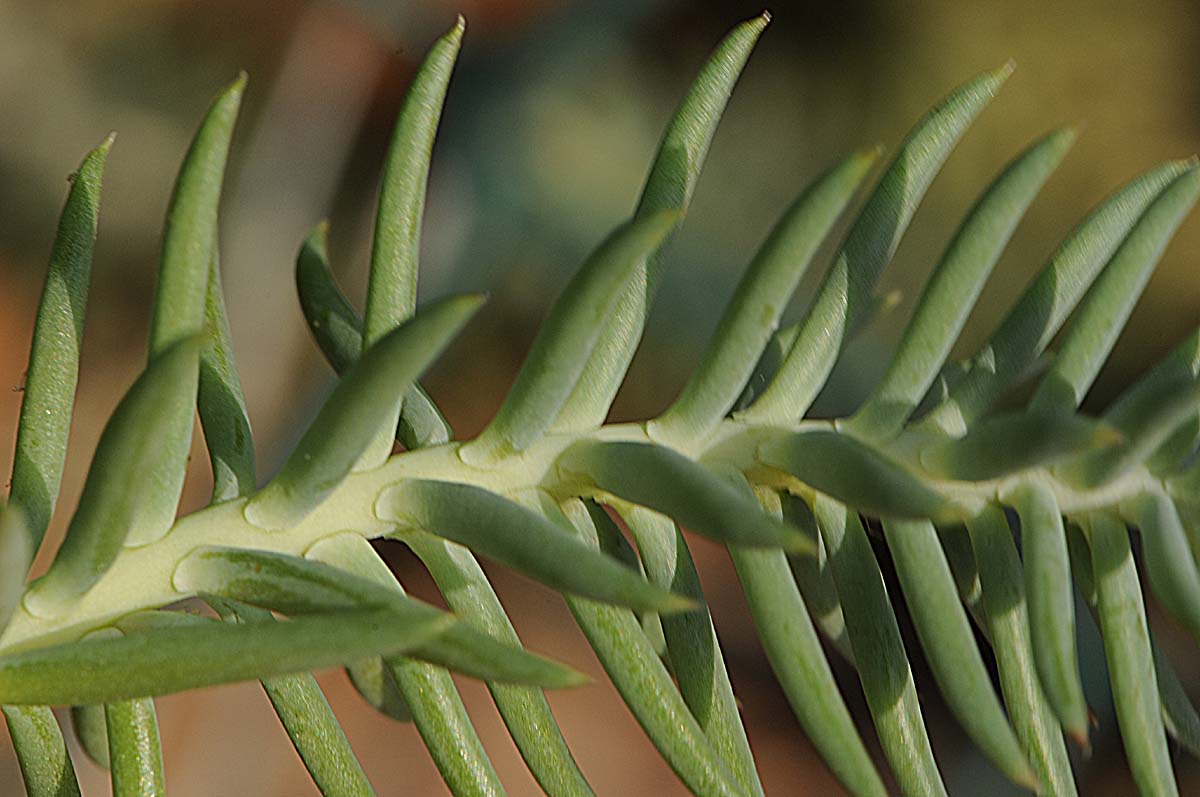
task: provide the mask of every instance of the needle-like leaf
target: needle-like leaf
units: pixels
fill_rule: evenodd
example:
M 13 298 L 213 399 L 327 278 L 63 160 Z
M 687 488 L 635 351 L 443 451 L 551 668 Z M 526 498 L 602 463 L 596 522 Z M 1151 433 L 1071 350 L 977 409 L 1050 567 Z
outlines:
M 578 380 L 614 309 L 630 276 L 660 244 L 680 217 L 676 210 L 666 210 L 637 218 L 618 228 L 593 254 L 567 285 L 546 318 L 512 387 L 494 418 L 475 440 L 463 446 L 461 454 L 467 462 L 484 464 L 509 454 L 522 451 L 548 428 Z
M 413 533 L 429 533 L 449 539 L 528 575 L 554 589 L 644 611 L 682 611 L 694 608 L 690 600 L 649 584 L 641 576 L 591 548 L 559 526 L 520 505 L 481 488 L 465 484 L 415 479 L 403 481 L 383 493 L 375 507 L 380 518 L 398 524 L 401 539 Z
M 402 591 L 328 564 L 287 555 L 247 549 L 206 547 L 189 554 L 175 570 L 174 582 L 181 591 L 215 595 L 292 615 L 301 615 L 366 607 L 388 608 L 396 613 L 398 623 L 442 616 L 442 611 L 404 595 Z M 538 685 L 549 689 L 580 685 L 585 680 L 582 675 L 566 667 L 502 643 L 455 619 L 441 635 L 409 651 L 410 655 L 480 679 Z
M 1020 561 L 1004 511 L 997 505 L 989 505 L 979 515 L 967 521 L 982 586 L 982 596 L 998 668 L 1001 688 L 1013 725 L 1027 757 L 1041 781 L 1041 791 L 1057 795 L 1075 795 L 1076 791 L 1064 740 L 1057 720 L 1044 694 L 1033 658 L 1032 647 Z
M 1144 565 L 1152 588 L 1164 608 L 1196 639 L 1200 639 L 1200 571 L 1197 566 L 1196 551 L 1199 541 L 1189 540 L 1176 509 L 1167 496 L 1146 494 L 1123 503 L 1120 508 L 1124 518 L 1142 531 Z
M 466 295 L 437 301 L 370 348 L 341 380 L 274 479 L 245 505 L 245 517 L 260 528 L 285 529 L 302 519 L 342 482 L 357 462 L 378 428 L 378 419 L 391 413 L 395 397 L 402 394 L 479 308 L 483 300 L 479 295 Z
M 113 797 L 162 797 L 165 793 L 162 753 L 154 704 L 150 698 L 112 702 L 105 706 L 106 732 L 109 744 L 109 757 Z
M 1037 671 L 1046 696 L 1068 735 L 1083 748 L 1087 749 L 1088 709 L 1082 686 L 1077 658 L 1073 591 L 1071 587 L 1070 567 L 1066 535 L 1058 503 L 1053 490 L 1043 482 L 1030 480 L 1007 492 L 1003 497 L 1015 510 L 1020 521 L 1025 590 L 1027 598 L 1032 650 Z
M 790 422 L 802 417 L 825 382 L 851 330 L 872 305 L 871 297 L 881 272 L 892 257 L 928 187 L 959 139 L 1009 76 L 1013 66 L 1007 65 L 979 76 L 959 88 L 927 114 L 912 130 L 847 236 L 846 242 L 823 282 L 795 342 L 766 391 L 738 417 L 755 422 Z
M 94 244 L 97 232 L 101 184 L 106 159 L 113 141 L 111 134 L 101 145 L 87 155 L 71 180 L 71 187 L 60 221 L 36 318 L 14 453 L 10 500 L 19 503 L 26 516 L 29 556 L 21 560 L 5 560 L 5 565 L 28 567 L 30 557 L 38 549 L 56 504 L 65 458 L 75 395 Z
M 956 586 L 934 527 L 927 521 L 883 520 L 883 527 L 907 606 L 928 661 L 941 692 L 958 721 L 993 764 L 1016 784 L 1036 789 L 1038 781 L 1023 753 L 995 692 L 966 615 L 957 595 Z
M 14 610 L 19 606 L 25 587 L 26 574 L 34 553 L 34 540 L 28 529 L 26 514 L 19 505 L 11 504 L 7 506 L 0 504 L 0 632 L 6 626 Z
M 808 268 L 821 243 L 829 233 L 877 157 L 877 150 L 851 156 L 810 185 L 784 214 L 750 264 L 713 335 L 700 364 L 673 405 L 649 426 L 652 435 L 667 440 L 695 441 L 703 438 L 720 419 L 731 409 L 775 329 L 791 295 Z
M 1118 721 L 1130 766 L 1140 794 L 1175 795 L 1177 791 L 1165 735 L 1148 629 L 1140 586 L 1124 523 L 1108 513 L 1094 513 L 1088 517 L 1093 568 L 1098 598 L 1098 610 Z
M 334 612 L 279 622 L 238 625 L 211 623 L 193 626 L 153 628 L 116 639 L 94 639 L 53 645 L 0 657 L 0 701 L 6 704 L 78 704 L 101 703 L 173 693 L 201 687 L 332 667 L 372 655 L 396 654 L 410 650 L 441 634 L 454 621 L 446 615 L 407 619 L 402 626 L 391 609 L 366 609 Z M 87 679 L 78 677 L 82 670 L 89 674 Z
M 813 510 L 827 547 L 862 685 L 881 744 L 903 792 L 907 794 L 945 795 L 945 788 L 927 736 L 907 656 L 889 597 L 868 539 L 857 514 L 826 495 L 817 495 Z
M 788 494 L 781 494 L 759 488 L 756 493 L 764 508 L 800 530 L 814 542 L 815 554 L 790 556 L 787 560 L 807 611 L 820 631 L 846 660 L 853 665 L 854 655 L 846 632 L 844 615 L 833 578 L 826 549 L 809 506 L 799 497 Z
M 686 214 L 712 139 L 734 87 L 757 40 L 771 19 L 766 12 L 735 27 L 715 48 L 670 121 L 649 174 L 636 211 L 636 218 L 645 218 L 662 211 L 676 209 Z M 604 328 L 552 428 L 556 431 L 588 428 L 602 423 L 632 360 L 664 268 L 660 251 L 649 255 L 627 282 L 616 309 L 604 323 Z
M 148 519 L 145 506 L 158 503 L 175 505 L 175 495 L 156 492 L 164 471 L 183 468 L 183 462 L 175 459 L 173 450 L 162 445 L 181 407 L 194 408 L 194 375 L 198 366 L 200 339 L 184 339 L 153 360 L 123 398 L 101 435 L 79 503 L 64 540 L 48 572 L 29 588 L 24 600 L 25 608 L 36 616 L 50 616 L 63 611 L 68 604 L 92 586 L 108 568 L 140 522 Z
M 80 791 L 75 772 L 57 721 L 52 711 L 47 706 L 20 706 L 4 705 L 2 709 L 22 774 L 28 797 L 80 797 Z
M 726 480 L 684 456 L 663 446 L 633 442 L 588 442 L 574 444 L 558 460 L 559 470 L 569 481 L 616 496 L 622 500 L 657 510 L 695 532 L 726 543 L 760 547 L 781 547 L 796 551 L 811 552 L 811 541 L 797 530 L 763 513 L 754 501 L 728 484 Z
M 922 420 L 922 425 L 960 434 L 1007 390 L 1014 380 L 1024 375 L 1039 357 L 1081 297 L 1147 208 L 1178 176 L 1195 167 L 1192 161 L 1169 162 L 1144 174 L 1113 194 L 1091 213 L 1060 245 L 1041 272 L 1029 286 L 990 339 L 971 360 L 968 371 L 955 385 L 947 399 Z

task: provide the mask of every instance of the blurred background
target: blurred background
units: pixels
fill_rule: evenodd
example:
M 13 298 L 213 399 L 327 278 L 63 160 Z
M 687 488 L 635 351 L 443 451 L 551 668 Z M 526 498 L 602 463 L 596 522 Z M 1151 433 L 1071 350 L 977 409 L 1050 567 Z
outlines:
M 0 0 L 0 340 L 0 469 L 8 472 L 32 320 L 68 173 L 112 129 L 119 133 L 107 170 L 71 454 L 52 541 L 60 536 L 105 419 L 141 367 L 163 217 L 175 170 L 211 97 L 243 67 L 252 75 L 224 194 L 221 249 L 234 342 L 258 443 L 262 478 L 269 476 L 331 385 L 331 374 L 308 339 L 290 276 L 298 244 L 319 219 L 332 219 L 332 261 L 349 295 L 361 301 L 380 163 L 399 101 L 425 48 L 463 12 L 469 24 L 435 151 L 423 242 L 422 299 L 468 290 L 490 290 L 491 302 L 425 381 L 462 438 L 476 433 L 499 404 L 551 300 L 590 249 L 631 211 L 664 125 L 708 51 L 733 24 L 762 11 L 761 0 L 357 0 L 80 0 L 68 3 Z M 922 281 L 975 196 L 1007 160 L 1053 126 L 1081 125 L 1084 135 L 1034 205 L 990 282 L 958 349 L 963 355 L 984 339 L 1060 237 L 1110 189 L 1159 160 L 1189 155 L 1200 146 L 1200 5 L 1187 1 L 1144 3 L 1017 0 L 993 3 L 877 2 L 773 3 L 773 18 L 728 108 L 686 224 L 669 251 L 670 266 L 648 333 L 612 416 L 643 419 L 665 408 L 693 367 L 742 268 L 786 204 L 817 173 L 848 151 L 880 143 L 893 150 L 909 126 L 948 90 L 977 72 L 1015 58 L 1018 71 L 958 148 L 931 191 L 882 286 L 903 292 L 902 303 L 854 343 L 817 406 L 822 414 L 850 410 L 880 374 Z M 297 795 L 315 793 L 256 684 L 169 697 L 159 702 L 169 784 L 174 795 Z M 758 645 L 730 567 L 718 547 L 697 540 L 695 550 L 768 793 L 836 795 L 838 787 L 797 728 Z M 550 697 L 581 765 L 601 794 L 666 795 L 683 793 L 606 682 Z M 1200 219 L 1191 220 L 1173 243 L 1087 404 L 1094 410 L 1200 321 L 1200 284 L 1195 275 Z M 381 794 L 435 795 L 445 792 L 413 729 L 373 715 L 337 672 L 321 678 Z M 601 677 L 602 673 L 556 595 L 493 567 L 499 590 L 526 642 Z M 1079 765 L 1085 794 L 1132 794 L 1110 706 L 1099 637 L 1083 618 L 1085 676 L 1098 721 L 1094 755 Z M 1014 794 L 970 748 L 948 715 L 905 627 L 936 752 L 953 794 Z M 536 792 L 481 685 L 463 681 L 464 695 L 512 795 Z M 1200 687 L 1200 659 L 1163 617 L 1155 615 L 1189 687 Z M 879 754 L 854 674 L 831 656 L 869 745 Z M 406 584 L 430 600 L 435 595 L 417 565 L 396 548 L 385 549 Z M 204 456 L 197 455 L 184 509 L 202 506 L 208 489 Z M 19 775 L 7 743 L 0 748 L 0 794 L 20 793 Z M 1183 756 L 1176 761 L 1184 793 L 1200 788 L 1200 768 Z M 76 756 L 84 785 L 105 794 L 103 772 Z M 817 274 L 801 289 L 793 314 L 802 309 Z

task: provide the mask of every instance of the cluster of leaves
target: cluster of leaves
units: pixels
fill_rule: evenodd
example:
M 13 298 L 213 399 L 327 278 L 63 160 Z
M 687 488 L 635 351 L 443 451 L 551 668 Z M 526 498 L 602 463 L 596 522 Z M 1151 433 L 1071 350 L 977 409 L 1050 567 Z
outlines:
M 961 363 L 946 363 L 952 345 L 1021 216 L 1074 140 L 1071 130 L 1053 131 L 1014 158 L 971 208 L 927 284 L 886 374 L 854 415 L 833 422 L 803 419 L 850 336 L 876 312 L 875 286 L 942 162 L 1008 76 L 1008 66 L 968 81 L 918 123 L 867 195 L 802 322 L 779 331 L 780 318 L 800 279 L 872 171 L 876 150 L 847 157 L 799 194 L 753 259 L 695 373 L 671 408 L 648 423 L 604 425 L 662 275 L 661 247 L 683 218 L 720 114 L 768 17 L 740 24 L 714 51 L 669 126 L 635 214 L 599 246 L 559 297 L 498 413 L 478 438 L 460 444 L 416 379 L 482 303 L 464 295 L 416 308 L 417 254 L 430 150 L 463 31 L 462 21 L 433 46 L 405 100 L 384 169 L 365 312 L 361 319 L 332 282 L 321 225 L 302 246 L 296 271 L 301 303 L 316 341 L 342 378 L 278 474 L 257 489 L 253 443 L 229 343 L 217 263 L 217 211 L 223 172 L 245 79 L 236 80 L 212 105 L 184 161 L 168 213 L 146 368 L 115 411 L 99 442 L 82 496 L 49 571 L 26 586 L 26 574 L 55 507 L 72 407 L 103 166 L 111 139 L 89 155 L 72 182 L 36 323 L 9 501 L 0 518 L 0 699 L 31 795 L 79 793 L 52 705 L 69 706 L 83 750 L 111 771 L 115 795 L 161 794 L 164 780 L 152 697 L 218 683 L 259 678 L 318 788 L 333 795 L 374 793 L 310 671 L 340 665 L 377 710 L 415 724 L 452 792 L 463 796 L 504 793 L 449 674 L 452 670 L 484 680 L 531 773 L 549 795 L 591 795 L 542 691 L 582 683 L 576 671 L 525 651 L 474 555 L 489 557 L 560 591 L 619 693 L 678 777 L 697 795 L 757 795 L 763 791 L 682 526 L 727 545 L 765 650 L 800 723 L 843 785 L 858 795 L 886 792 L 834 681 L 819 635 L 856 667 L 884 753 L 904 794 L 944 794 L 898 625 L 868 534 L 881 529 L 936 684 L 965 731 L 994 765 L 1017 784 L 1051 795 L 1075 793 L 1065 737 L 1086 748 L 1089 718 L 1075 651 L 1074 584 L 1098 618 L 1129 763 L 1145 794 L 1176 793 L 1166 735 L 1200 753 L 1200 719 L 1148 629 L 1129 530 L 1140 533 L 1143 567 L 1162 606 L 1200 639 L 1200 331 L 1094 418 L 1077 410 L 1170 237 L 1200 194 L 1200 172 L 1193 161 L 1166 163 L 1123 186 L 1070 233 L 979 353 Z M 454 614 L 409 598 L 368 542 L 383 535 L 404 541 L 426 565 Z M 197 408 L 215 476 L 211 507 L 175 519 Z M 993 409 L 1022 384 L 1033 388 L 1022 409 Z M 168 607 L 198 596 L 215 611 L 201 615 Z M 998 695 L 984 661 L 991 654 L 999 671 Z M 1073 314 L 1052 357 L 1045 350 Z M 992 648 L 981 651 L 972 621 Z

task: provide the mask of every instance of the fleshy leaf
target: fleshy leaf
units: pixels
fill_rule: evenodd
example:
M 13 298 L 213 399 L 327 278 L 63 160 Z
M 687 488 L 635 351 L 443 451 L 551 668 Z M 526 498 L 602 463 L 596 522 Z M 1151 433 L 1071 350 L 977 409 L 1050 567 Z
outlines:
M 664 439 L 694 441 L 702 438 L 734 405 L 758 358 L 777 327 L 788 300 L 811 263 L 821 243 L 829 233 L 877 157 L 877 150 L 851 156 L 810 185 L 784 214 L 750 264 L 713 335 L 699 365 L 678 398 L 664 414 L 648 425 L 652 436 Z
M 1027 599 L 1032 650 L 1037 671 L 1047 698 L 1067 733 L 1084 749 L 1088 748 L 1088 709 L 1082 686 L 1076 648 L 1074 601 L 1065 529 L 1055 494 L 1049 486 L 1039 481 L 1029 481 L 1006 493 L 1004 498 L 1015 510 L 1020 521 L 1025 590 Z
M 669 448 L 647 443 L 582 441 L 570 447 L 558 460 L 559 470 L 567 480 L 614 495 L 622 500 L 650 508 L 671 518 L 693 531 L 725 543 L 761 547 L 782 547 L 796 551 L 811 551 L 811 541 L 797 530 L 763 513 L 754 501 L 728 484 L 727 480 Z
M 0 708 L 4 714 L 10 738 L 15 749 L 28 797 L 80 797 L 80 791 L 75 772 L 57 721 L 52 711 L 47 706 L 18 706 L 6 705 Z
M 968 317 L 986 281 L 1027 208 L 1076 139 L 1073 129 L 1055 131 L 1028 148 L 995 179 L 965 218 L 929 280 L 884 377 L 846 425 L 853 433 L 872 439 L 890 437 L 900 430 L 936 377 Z
M 413 619 L 400 625 L 393 610 L 376 608 L 328 613 L 281 622 L 234 625 L 213 623 L 193 626 L 156 628 L 115 639 L 93 639 L 49 646 L 0 657 L 0 701 L 6 704 L 51 705 L 102 703 L 171 693 L 208 686 L 326 668 L 375 655 L 402 653 L 441 634 L 453 620 L 447 616 Z M 90 673 L 87 679 L 78 677 L 81 670 Z
M 105 707 L 106 731 L 109 744 L 109 758 L 113 797 L 162 797 L 166 793 L 161 746 L 154 704 L 151 699 L 145 698 L 108 703 Z
M 1149 205 L 1178 177 L 1194 166 L 1189 160 L 1165 164 L 1135 179 L 1109 197 L 1068 235 L 989 340 L 971 360 L 966 374 L 957 383 L 944 401 L 922 420 L 922 424 L 959 434 L 985 411 L 1020 377 L 1032 367 L 1076 304 Z
M 182 407 L 193 408 L 195 383 L 191 377 L 197 372 L 200 342 L 198 338 L 184 339 L 153 360 L 125 395 L 101 435 L 79 503 L 64 540 L 47 574 L 32 584 L 24 599 L 25 609 L 37 616 L 51 616 L 64 610 L 68 604 L 94 584 L 109 567 L 139 523 L 149 517 L 144 508 L 151 505 L 170 506 L 173 518 L 176 495 L 156 492 L 167 470 L 183 470 L 185 463 L 175 458 L 173 450 L 162 445 Z M 148 531 L 151 539 L 161 535 L 165 528 Z
M 1008 77 L 1013 67 L 1009 64 L 983 74 L 955 90 L 924 117 L 911 132 L 849 232 L 843 248 L 824 279 L 797 338 L 772 381 L 761 396 L 738 416 L 750 422 L 791 422 L 802 417 L 825 382 L 851 330 L 869 309 L 877 280 L 894 253 L 928 187 L 960 138 Z
M 366 607 L 388 608 L 397 614 L 398 622 L 422 621 L 443 615 L 440 610 L 404 595 L 399 589 L 389 588 L 337 567 L 288 555 L 246 549 L 206 547 L 189 554 L 175 570 L 174 583 L 181 591 L 215 595 L 292 615 L 303 615 Z M 503 644 L 455 619 L 441 635 L 409 651 L 410 655 L 480 679 L 540 685 L 549 688 L 579 685 L 584 677 L 569 668 Z
M 678 209 L 686 214 L 712 139 L 734 87 L 757 40 L 771 19 L 766 12 L 735 27 L 713 51 L 670 121 L 649 174 L 636 211 L 636 218 L 644 218 L 664 210 Z M 661 252 L 652 253 L 629 280 L 615 308 L 552 428 L 557 432 L 598 426 L 604 419 L 629 366 L 641 336 L 664 267 Z
M 395 397 L 402 394 L 479 308 L 483 299 L 475 294 L 437 301 L 370 348 L 341 380 L 284 464 L 277 476 L 245 505 L 245 516 L 251 523 L 264 528 L 279 529 L 294 525 L 316 507 L 349 473 L 376 432 L 379 418 L 391 412 Z
M 398 524 L 401 539 L 411 533 L 429 533 L 449 539 L 522 572 L 551 588 L 643 611 L 682 611 L 692 608 L 692 601 L 656 587 L 625 567 L 589 547 L 559 526 L 526 508 L 479 487 L 458 483 L 411 479 L 385 490 L 375 506 L 379 518 Z
M 6 506 L 0 503 L 0 632 L 6 626 L 13 612 L 20 604 L 25 587 L 26 574 L 34 555 L 34 538 L 29 531 L 25 513 L 20 506 L 13 504 Z
M 81 748 L 87 757 L 107 772 L 110 766 L 105 709 L 103 705 L 72 706 L 70 712 L 72 726 Z
M 522 451 L 548 428 L 578 380 L 630 276 L 649 253 L 654 251 L 679 219 L 678 211 L 666 210 L 633 220 L 614 231 L 589 258 L 564 289 L 544 322 L 514 383 L 495 417 L 475 440 L 463 446 L 460 453 L 467 462 L 483 464 L 512 453 Z
M 101 145 L 87 155 L 71 180 L 71 187 L 59 223 L 35 323 L 14 453 L 10 500 L 19 503 L 25 514 L 31 554 L 38 549 L 56 504 L 66 453 L 77 379 L 93 252 L 98 223 L 101 182 L 106 159 L 113 141 L 111 134 Z
M 1147 494 L 1121 504 L 1121 514 L 1142 531 L 1143 556 L 1145 569 L 1151 585 L 1162 606 L 1186 629 L 1193 639 L 1200 639 L 1200 570 L 1197 566 L 1196 551 L 1197 543 L 1189 540 L 1175 507 L 1167 496 Z

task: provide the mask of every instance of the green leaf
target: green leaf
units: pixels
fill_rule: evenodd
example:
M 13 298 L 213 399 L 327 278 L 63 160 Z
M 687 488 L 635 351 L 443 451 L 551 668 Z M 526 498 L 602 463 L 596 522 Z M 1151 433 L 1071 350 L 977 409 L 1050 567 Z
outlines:
M 18 504 L 5 506 L 0 502 L 0 632 L 6 627 L 11 616 L 20 604 L 25 587 L 26 574 L 35 552 L 33 536 L 29 533 L 26 514 Z
M 533 687 L 489 682 L 488 687 L 498 710 L 521 754 L 537 781 L 548 794 L 588 796 L 592 791 L 573 758 L 543 692 Z M 511 645 L 520 645 L 520 641 L 496 595 L 475 558 L 468 549 L 432 535 L 409 536 L 405 541 L 426 566 L 449 605 L 461 618 L 497 639 Z M 445 737 L 445 744 L 463 744 L 461 735 L 453 734 Z
M 203 547 L 188 555 L 176 568 L 173 583 L 183 592 L 211 594 L 296 616 L 367 607 L 388 608 L 396 614 L 398 623 L 426 621 L 444 615 L 440 610 L 404 595 L 393 579 L 390 587 L 378 583 L 378 577 L 364 578 L 359 571 L 364 560 L 360 555 L 354 558 L 355 571 L 336 566 L 347 559 L 344 553 L 337 556 L 337 548 L 324 547 L 325 555 L 338 557 L 330 564 L 272 552 L 235 548 Z M 567 667 L 504 644 L 455 619 L 441 635 L 410 650 L 409 655 L 481 679 L 538 685 L 548 688 L 576 686 L 587 680 L 579 673 Z M 376 558 L 375 565 L 386 570 L 386 566 Z
M 845 626 L 844 616 L 833 578 L 826 550 L 810 508 L 801 498 L 787 493 L 780 494 L 760 487 L 756 492 L 758 499 L 771 514 L 780 516 L 784 521 L 799 529 L 814 542 L 815 554 L 790 556 L 787 561 L 809 614 L 820 631 L 846 661 L 853 665 L 854 657 Z
M 1089 450 L 1121 437 L 1114 429 L 1080 415 L 1067 415 L 1043 411 L 1005 413 L 985 418 L 972 425 L 963 436 L 934 441 L 921 449 L 920 458 L 922 466 L 933 475 L 953 480 L 978 481 L 993 479 L 1056 461 Z
M 1148 629 L 1137 572 L 1124 523 L 1107 513 L 1094 513 L 1088 517 L 1093 566 L 1098 596 L 1098 610 L 1117 716 L 1126 753 L 1139 793 L 1174 796 L 1177 792 L 1164 730 Z
M 11 483 L 10 501 L 20 504 L 26 516 L 30 552 L 37 551 L 57 501 L 65 459 L 75 394 L 94 244 L 97 232 L 102 174 L 114 138 L 111 134 L 101 145 L 87 155 L 71 180 L 71 187 L 58 226 L 35 323 L 18 428 Z
M 878 156 L 876 150 L 849 157 L 809 186 L 784 214 L 754 258 L 738 286 L 698 366 L 679 397 L 663 415 L 649 424 L 650 435 L 666 440 L 696 441 L 706 435 L 731 409 L 775 329 L 791 295 L 820 247 Z
M 934 527 L 927 521 L 883 520 L 883 528 L 909 612 L 941 693 L 959 723 L 989 760 L 1014 783 L 1036 791 L 1038 780 L 1025 757 L 996 694 L 965 612 L 957 594 L 956 585 Z
M 162 797 L 165 793 L 162 753 L 157 720 L 153 701 L 149 699 L 138 699 L 106 704 L 105 709 L 106 729 L 109 746 L 109 757 L 113 797 Z
M 911 132 L 847 236 L 846 242 L 823 282 L 813 304 L 804 319 L 800 333 L 770 385 L 754 404 L 739 414 L 749 423 L 790 422 L 802 417 L 828 377 L 850 331 L 872 306 L 871 297 L 881 272 L 892 257 L 928 187 L 962 134 L 994 96 L 1013 68 L 1009 64 L 979 76 L 955 90 L 924 117 Z
M 57 721 L 50 709 L 45 706 L 16 706 L 4 705 L 2 709 L 25 785 L 28 797 L 80 797 L 80 788 Z
M 150 516 L 143 510 L 150 505 L 175 506 L 175 495 L 155 492 L 167 471 L 182 470 L 185 466 L 163 442 L 182 407 L 194 406 L 194 383 L 189 379 L 197 370 L 200 341 L 193 338 L 183 340 L 153 360 L 126 394 L 111 417 L 100 438 L 79 503 L 64 540 L 48 572 L 30 586 L 24 600 L 25 609 L 37 616 L 53 616 L 63 611 L 102 576 L 127 541 Z M 162 529 L 149 530 L 150 537 L 160 536 Z
M 587 546 L 559 526 L 532 511 L 484 489 L 465 484 L 428 480 L 408 479 L 386 490 L 375 504 L 379 518 L 399 525 L 398 535 L 402 540 L 410 535 L 424 533 L 441 536 L 513 568 L 558 591 L 575 594 L 644 611 L 672 612 L 692 609 L 692 601 L 653 586 L 627 568 Z
M 681 531 L 671 519 L 640 507 L 631 507 L 621 514 L 635 540 L 650 581 L 661 587 L 693 599 L 699 607 L 694 611 L 663 616 L 661 622 L 670 663 L 681 695 L 715 751 L 725 763 L 744 792 L 749 795 L 762 795 L 763 791 L 718 640 L 695 565 Z M 618 540 L 625 539 L 602 508 L 590 503 L 586 505 L 593 524 L 599 527 L 608 525 L 607 537 Z
M 1200 169 L 1193 168 L 1176 178 L 1147 208 L 1082 300 L 1054 359 L 1031 402 L 1031 408 L 1071 411 L 1078 407 L 1112 349 L 1134 306 L 1172 237 L 1200 195 Z
M 882 747 L 904 794 L 946 794 L 926 732 L 908 659 L 887 591 L 868 539 L 856 512 L 823 495 L 818 495 L 812 507 L 829 553 L 833 573 L 841 599 L 860 679 Z
M 1042 784 L 1040 792 L 1058 795 L 1076 795 L 1076 790 L 1061 729 L 1042 689 L 1033 655 L 1020 560 L 1003 509 L 997 505 L 989 505 L 977 516 L 967 521 L 982 586 L 982 597 L 996 658 L 1001 689 L 1015 730 L 1028 760 L 1035 770 Z
M 1014 508 L 1020 521 L 1025 590 L 1027 598 L 1032 650 L 1037 671 L 1047 698 L 1067 733 L 1083 750 L 1088 748 L 1088 706 L 1083 692 L 1077 656 L 1073 589 L 1065 529 L 1054 491 L 1045 482 L 1031 480 L 1005 493 L 1002 498 Z
M 90 760 L 107 772 L 110 768 L 110 764 L 105 709 L 103 705 L 72 706 L 70 710 L 72 726 L 81 748 Z
M 115 639 L 89 639 L 0 656 L 0 701 L 6 704 L 63 705 L 102 703 L 166 694 L 202 687 L 326 668 L 377 655 L 401 653 L 421 645 L 446 630 L 452 619 L 445 616 L 411 620 L 400 625 L 394 610 L 373 608 L 329 613 L 280 622 L 239 625 L 215 624 L 156 628 Z M 87 679 L 79 678 L 81 670 L 90 673 Z
M 1068 235 L 989 340 L 971 360 L 967 372 L 952 389 L 948 398 L 921 420 L 921 425 L 960 434 L 995 402 L 1014 382 L 1031 368 L 1076 304 L 1149 205 L 1179 176 L 1193 167 L 1192 162 L 1180 161 L 1166 164 L 1144 174 L 1110 196 Z
M 323 794 L 345 795 L 349 797 L 372 797 L 375 793 L 321 689 L 310 673 L 263 678 L 262 685 L 274 709 L 315 784 Z M 276 622 L 270 611 L 219 599 L 212 604 L 225 621 L 234 624 Z
M 669 123 L 650 171 L 636 211 L 636 218 L 647 218 L 659 212 L 674 209 L 686 213 L 712 139 L 734 87 L 757 40 L 771 19 L 766 12 L 735 27 L 714 49 Z M 632 359 L 664 269 L 661 250 L 649 255 L 627 282 L 616 308 L 604 324 L 603 333 L 591 351 L 588 360 L 552 428 L 558 432 L 599 426 L 604 420 Z
M 256 489 L 256 470 L 254 444 L 242 389 L 235 365 L 221 286 L 220 269 L 214 246 L 207 284 L 204 333 L 205 343 L 200 355 L 197 405 L 213 473 L 213 501 L 217 502 L 247 495 Z
M 761 642 L 769 662 L 800 725 L 841 783 L 853 794 L 882 796 L 886 790 L 854 724 L 812 624 L 805 602 L 790 572 L 785 554 L 777 550 L 754 549 L 731 546 L 729 551 Z M 772 502 L 766 499 L 763 506 L 772 512 Z M 760 501 L 767 496 L 759 493 Z
M 497 414 L 475 440 L 463 446 L 459 454 L 469 463 L 484 464 L 523 450 L 548 428 L 578 380 L 630 276 L 649 253 L 654 251 L 677 221 L 679 212 L 667 210 L 630 221 L 613 232 L 589 258 L 568 284 L 546 318 L 514 383 Z
M 333 491 L 351 471 L 376 432 L 379 418 L 390 414 L 395 397 L 407 389 L 478 309 L 483 300 L 478 294 L 447 298 L 431 305 L 366 351 L 356 365 L 342 378 L 277 475 L 264 489 L 250 499 L 244 510 L 247 520 L 261 528 L 284 529 L 300 521 Z
M 1065 129 L 1046 135 L 1009 164 L 984 193 L 962 223 L 929 280 L 884 377 L 846 425 L 852 433 L 871 439 L 888 438 L 898 432 L 917 406 L 942 367 L 986 281 L 1031 202 L 1077 138 L 1073 130 Z
M 732 797 L 744 795 L 732 773 L 714 750 L 687 706 L 662 662 L 651 646 L 636 616 L 630 610 L 567 595 L 568 606 L 612 682 L 652 743 L 686 786 L 694 793 L 714 797 Z M 576 531 L 581 544 L 598 555 L 603 532 L 595 526 L 592 517 L 580 501 L 571 500 L 562 509 Z
M 566 450 L 556 463 L 565 480 L 608 493 L 622 500 L 647 507 L 674 519 L 696 533 L 727 543 L 760 547 L 782 547 L 796 551 L 811 552 L 811 541 L 797 530 L 763 513 L 753 500 L 728 484 L 727 480 L 688 458 L 664 446 L 634 442 L 580 441 Z
M 379 657 L 373 657 L 351 665 L 346 668 L 346 673 L 356 691 L 370 706 L 380 713 L 399 722 L 413 722 L 413 716 L 387 664 Z
M 1121 515 L 1141 530 L 1144 566 L 1152 588 L 1164 608 L 1186 629 L 1193 639 L 1200 639 L 1200 571 L 1197 566 L 1196 551 L 1200 541 L 1189 540 L 1174 504 L 1164 495 L 1145 494 L 1120 504 Z
M 336 285 L 328 263 L 327 248 L 328 223 L 323 221 L 313 231 L 302 247 L 297 260 L 295 276 L 301 307 L 309 329 L 326 359 L 337 374 L 342 375 L 358 360 L 362 349 L 362 320 Z M 397 437 L 409 450 L 447 442 L 453 437 L 450 428 L 437 408 L 418 384 L 414 384 L 404 394 Z
M 216 252 L 219 202 L 231 139 L 246 83 L 244 72 L 214 100 L 199 128 L 181 166 L 167 212 L 160 265 L 153 306 L 148 349 L 150 362 L 167 355 L 178 342 L 204 333 L 210 267 Z M 146 494 L 156 496 L 156 501 L 144 501 L 135 508 L 135 518 L 126 541 L 131 545 L 148 544 L 167 532 L 174 520 L 186 472 L 186 463 L 190 450 L 198 385 L 198 368 L 181 375 L 180 392 L 189 395 L 189 402 L 175 404 L 160 433 L 161 461 L 171 465 L 155 472 Z
M 782 434 L 762 445 L 758 452 L 758 462 L 782 470 L 815 489 L 868 514 L 904 518 L 927 518 L 936 521 L 952 521 L 960 515 L 957 508 L 888 456 L 847 435 L 823 428 Z

